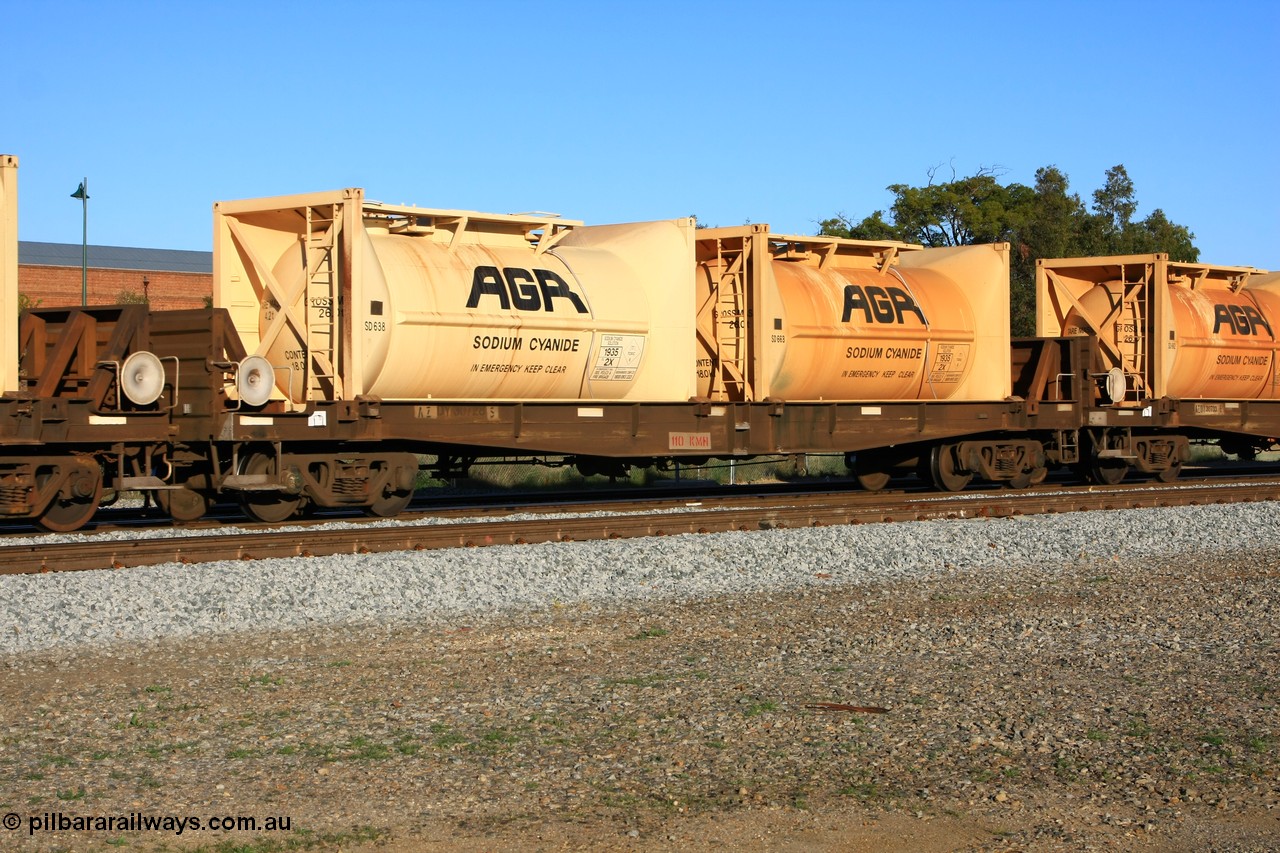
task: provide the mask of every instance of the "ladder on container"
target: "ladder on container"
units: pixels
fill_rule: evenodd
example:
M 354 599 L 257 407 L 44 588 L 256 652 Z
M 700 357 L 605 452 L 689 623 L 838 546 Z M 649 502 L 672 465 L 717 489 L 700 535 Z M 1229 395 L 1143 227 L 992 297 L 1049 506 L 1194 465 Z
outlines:
M 752 395 L 748 377 L 749 352 L 748 307 L 749 286 L 747 268 L 750 252 L 750 241 L 717 239 L 717 263 L 714 268 L 719 271 L 715 287 L 715 317 L 714 321 L 716 348 L 710 392 L 712 400 L 749 401 Z
M 1148 317 L 1144 307 L 1150 290 L 1145 280 L 1141 282 L 1129 283 L 1124 284 L 1123 304 L 1120 322 L 1129 326 L 1133 331 L 1131 340 L 1123 340 L 1126 345 L 1122 349 L 1122 367 L 1127 377 L 1132 377 L 1133 386 L 1131 390 L 1137 399 L 1141 400 L 1146 396 L 1148 363 L 1147 354 L 1146 324 Z
M 304 361 L 302 384 L 306 399 L 336 399 L 340 385 L 336 372 L 339 354 L 338 313 L 337 237 L 338 229 L 336 217 L 338 208 L 334 209 L 334 218 L 324 218 L 315 207 L 307 207 L 302 245 L 307 279 L 305 300 L 307 357 Z

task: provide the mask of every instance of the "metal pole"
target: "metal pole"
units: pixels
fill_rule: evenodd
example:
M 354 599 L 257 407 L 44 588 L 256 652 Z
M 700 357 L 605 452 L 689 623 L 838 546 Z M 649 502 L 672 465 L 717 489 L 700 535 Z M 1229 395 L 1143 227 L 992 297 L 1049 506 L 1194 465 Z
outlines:
M 88 199 L 87 184 L 87 175 L 82 184 L 82 194 L 81 194 L 83 217 L 82 240 L 82 307 L 87 306 L 87 203 Z

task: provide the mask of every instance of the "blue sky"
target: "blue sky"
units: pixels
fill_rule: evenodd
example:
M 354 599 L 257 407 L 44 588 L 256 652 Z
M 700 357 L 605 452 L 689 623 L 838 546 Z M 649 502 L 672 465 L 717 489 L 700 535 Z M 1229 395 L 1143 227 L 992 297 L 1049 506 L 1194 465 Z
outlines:
M 1141 218 L 1157 207 L 1195 233 L 1203 261 L 1280 269 L 1280 3 L 1272 2 L 823 2 L 412 2 L 37 3 L 32 0 L 0 0 L 6 37 L 2 71 L 8 94 L 0 123 L 0 151 L 20 157 L 20 239 L 79 243 L 81 206 L 68 196 L 88 176 L 90 243 L 179 249 L 209 249 L 213 201 L 360 186 L 381 201 L 498 212 L 549 211 L 594 223 L 695 216 L 710 226 L 766 221 L 778 233 L 815 233 L 819 220 L 841 212 L 855 219 L 890 205 L 890 183 L 924 184 L 933 166 L 945 176 L 1000 166 L 1005 181 L 1033 182 L 1036 168 L 1056 164 L 1087 203 L 1111 166 L 1123 163 L 1135 184 Z

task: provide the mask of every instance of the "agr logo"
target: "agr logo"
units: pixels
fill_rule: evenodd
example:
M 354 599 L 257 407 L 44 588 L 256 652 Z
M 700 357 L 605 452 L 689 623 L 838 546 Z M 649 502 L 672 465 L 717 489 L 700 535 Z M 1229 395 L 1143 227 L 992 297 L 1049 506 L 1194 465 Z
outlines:
M 556 272 L 543 269 L 528 270 L 511 267 L 500 269 L 495 266 L 481 266 L 474 269 L 472 289 L 466 304 L 466 308 L 477 308 L 482 296 L 493 296 L 497 298 L 502 309 L 509 310 L 513 307 L 522 311 L 554 311 L 552 299 L 559 298 L 569 301 L 579 313 L 589 313 L 583 301 Z

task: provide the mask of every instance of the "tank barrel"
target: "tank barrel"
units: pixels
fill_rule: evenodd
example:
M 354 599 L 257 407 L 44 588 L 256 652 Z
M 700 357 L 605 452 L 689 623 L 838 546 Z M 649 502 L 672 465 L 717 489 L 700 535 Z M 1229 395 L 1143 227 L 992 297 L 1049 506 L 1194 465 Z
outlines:
M 18 187 L 17 178 L 18 160 L 17 156 L 0 154 L 0 393 L 16 391 L 18 368 L 17 362 L 18 308 Z

